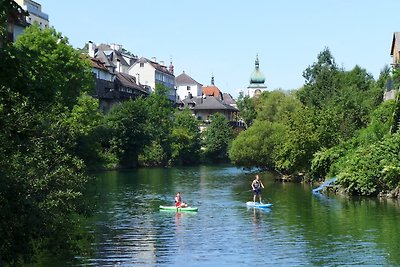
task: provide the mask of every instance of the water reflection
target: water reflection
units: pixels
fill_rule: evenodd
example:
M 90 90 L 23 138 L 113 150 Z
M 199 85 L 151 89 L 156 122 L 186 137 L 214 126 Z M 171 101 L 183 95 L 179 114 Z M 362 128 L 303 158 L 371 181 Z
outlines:
M 263 192 L 263 199 L 275 205 L 269 209 L 246 208 L 245 203 L 252 199 L 252 192 L 247 191 L 254 176 L 234 167 L 209 167 L 204 166 L 195 168 L 143 169 L 130 172 L 107 172 L 99 175 L 99 209 L 92 221 L 86 225 L 87 231 L 93 234 L 95 241 L 91 244 L 92 256 L 78 258 L 80 266 L 282 266 L 346 266 L 350 265 L 395 266 L 400 265 L 400 210 L 398 202 L 381 201 L 370 199 L 353 199 L 334 196 L 327 198 L 321 195 L 316 196 L 311 193 L 312 189 L 308 184 L 276 183 L 272 174 L 262 174 L 263 182 L 266 188 Z M 168 211 L 159 211 L 159 205 L 170 205 L 177 190 L 183 194 L 183 198 L 193 206 L 199 207 L 199 211 L 195 213 Z

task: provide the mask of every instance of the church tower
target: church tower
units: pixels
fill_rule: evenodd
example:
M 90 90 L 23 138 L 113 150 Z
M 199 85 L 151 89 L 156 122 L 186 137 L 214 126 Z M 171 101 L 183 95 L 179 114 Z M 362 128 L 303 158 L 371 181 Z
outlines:
M 249 97 L 253 97 L 259 95 L 268 88 L 267 87 L 264 83 L 265 83 L 265 77 L 259 68 L 259 64 L 258 53 L 256 56 L 255 65 L 255 69 L 252 73 L 250 77 L 250 85 L 246 88 L 248 88 L 248 93 Z

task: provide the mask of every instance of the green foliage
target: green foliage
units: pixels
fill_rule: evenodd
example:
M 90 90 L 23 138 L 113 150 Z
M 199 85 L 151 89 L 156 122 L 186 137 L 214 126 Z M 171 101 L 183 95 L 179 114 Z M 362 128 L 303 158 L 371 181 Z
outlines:
M 340 170 L 338 174 L 338 182 L 348 193 L 352 194 L 369 196 L 378 194 L 379 192 L 392 190 L 399 186 L 400 180 L 400 159 L 399 155 L 400 151 L 400 138 L 399 134 L 386 136 L 382 141 L 367 145 L 358 147 L 354 152 L 355 153 L 348 154 L 339 162 Z
M 172 157 L 171 159 L 173 164 L 184 165 L 193 164 L 199 161 L 200 157 L 201 140 L 201 136 L 199 128 L 199 124 L 195 117 L 191 113 L 188 109 L 186 109 L 176 114 L 171 138 L 172 142 Z
M 161 145 L 159 141 L 155 140 L 154 140 L 150 142 L 152 143 L 146 145 L 141 152 L 138 159 L 141 165 L 144 166 L 165 166 L 168 159 L 168 155 L 167 155 L 165 150 Z
M 242 165 L 249 167 L 253 164 L 271 169 L 273 168 L 288 173 L 298 171 L 303 171 L 308 168 L 313 154 L 317 148 L 317 132 L 315 122 L 315 115 L 312 109 L 306 108 L 295 98 L 280 91 L 273 91 L 275 92 L 263 93 L 257 101 L 257 118 L 256 122 L 244 132 L 240 134 L 234 142 L 230 151 L 230 158 L 235 164 Z
M 140 97 L 138 99 L 126 101 L 113 106 L 109 113 L 105 117 L 105 127 L 111 132 L 107 133 L 109 137 L 110 151 L 116 155 L 119 161 L 119 165 L 124 168 L 137 167 L 138 155 L 149 141 L 149 134 L 150 134 L 147 122 L 149 114 L 146 108 L 146 101 Z
M 147 132 L 149 133 L 151 142 L 148 143 L 143 151 L 140 155 L 140 164 L 146 166 L 154 166 L 167 165 L 169 160 L 171 157 L 171 142 L 170 138 L 172 129 L 173 114 L 174 110 L 171 102 L 168 98 L 169 88 L 168 88 L 161 84 L 156 84 L 155 92 L 150 95 L 146 100 L 145 105 L 147 110 L 148 118 L 147 127 L 152 130 Z
M 394 88 L 392 89 L 396 89 L 400 88 L 400 68 L 398 67 L 394 68 L 393 67 L 392 74 L 393 86 Z
M 89 61 L 82 59 L 78 53 L 68 43 L 67 38 L 60 39 L 62 35 L 51 28 L 42 30 L 36 25 L 32 25 L 26 29 L 24 34 L 20 36 L 14 46 L 11 48 L 13 56 L 9 58 L 9 62 L 3 62 L 1 70 L 1 74 L 9 86 L 23 95 L 29 97 L 33 104 L 43 108 L 47 107 L 49 102 L 57 102 L 69 108 L 71 108 L 82 91 L 84 92 L 94 87 L 94 82 Z
M 204 159 L 208 160 L 211 162 L 225 162 L 228 158 L 228 150 L 233 138 L 233 132 L 232 128 L 228 125 L 228 121 L 222 114 L 217 113 L 212 116 L 210 124 L 204 133 L 204 143 L 203 145 L 204 149 L 203 153 Z
M 342 166 L 337 163 L 345 157 L 351 157 L 357 147 L 368 146 L 381 141 L 389 132 L 389 128 L 391 124 L 391 115 L 394 104 L 394 99 L 383 103 L 374 111 L 371 114 L 370 123 L 367 128 L 360 130 L 356 136 L 348 140 L 330 148 L 329 149 L 323 148 L 314 155 L 311 166 L 311 175 L 317 180 L 334 176 L 341 171 Z
M 287 136 L 286 133 L 287 129 L 284 125 L 263 120 L 263 121 L 256 120 L 253 125 L 246 130 L 240 133 L 238 137 L 232 142 L 232 145 L 229 151 L 229 156 L 232 162 L 237 165 L 247 167 L 259 166 L 265 168 L 272 169 L 275 167 L 276 149 L 281 143 L 281 138 Z
M 90 212 L 90 207 L 84 202 L 82 197 L 89 179 L 84 162 L 75 154 L 73 148 L 75 139 L 67 129 L 66 122 L 71 114 L 69 109 L 76 104 L 76 98 L 81 91 L 92 85 L 89 66 L 77 56 L 65 40 L 58 44 L 55 31 L 50 29 L 41 32 L 34 25 L 24 33 L 16 44 L 7 46 L 2 52 L 2 59 L 0 63 L 0 124 L 2 128 L 0 135 L 0 184 L 0 233 L 1 237 L 0 246 L 1 263 L 19 266 L 25 261 L 29 261 L 34 251 L 45 247 L 56 254 L 61 247 L 74 249 L 77 238 L 71 230 L 76 224 L 77 215 L 84 215 Z
M 272 122 L 280 122 L 284 120 L 290 114 L 297 110 L 301 107 L 301 103 L 295 98 L 288 95 L 281 91 L 274 91 L 270 92 L 263 92 L 257 101 L 256 112 L 257 110 L 257 119 L 262 120 L 266 120 Z
M 391 81 L 391 68 L 387 65 L 383 65 L 385 66 L 381 69 L 380 74 L 376 83 L 376 85 L 378 88 L 382 88 L 389 89 L 387 88 L 386 88 L 388 84 L 387 84 L 390 78 Z
M 248 95 L 244 96 L 242 90 L 239 94 L 237 102 L 238 109 L 240 110 L 240 116 L 248 127 L 251 126 L 256 117 L 256 113 L 254 99 L 249 97 Z
M 316 152 L 313 156 L 311 163 L 310 173 L 313 180 L 325 180 L 325 178 L 332 177 L 336 175 L 335 168 L 335 163 L 339 161 L 342 157 L 349 153 L 351 153 L 354 149 L 356 144 L 353 139 L 350 140 L 339 144 L 339 145 L 329 148 L 323 148 Z
M 297 90 L 297 95 L 300 101 L 306 105 L 311 106 L 318 108 L 322 108 L 326 103 L 326 101 L 332 97 L 336 92 L 338 88 L 338 75 L 339 71 L 334 59 L 329 49 L 325 48 L 317 57 L 317 62 L 310 66 L 303 72 L 303 76 L 306 80 L 304 87 L 298 91 Z
M 101 143 L 103 137 L 101 133 L 105 130 L 102 126 L 103 119 L 103 115 L 99 110 L 99 100 L 92 97 L 86 94 L 82 94 L 78 99 L 76 104 L 73 106 L 72 110 L 65 119 L 65 126 L 68 130 L 71 140 L 73 144 L 71 149 L 73 154 L 84 160 L 85 164 L 91 169 L 99 169 L 107 162 L 103 157 Z

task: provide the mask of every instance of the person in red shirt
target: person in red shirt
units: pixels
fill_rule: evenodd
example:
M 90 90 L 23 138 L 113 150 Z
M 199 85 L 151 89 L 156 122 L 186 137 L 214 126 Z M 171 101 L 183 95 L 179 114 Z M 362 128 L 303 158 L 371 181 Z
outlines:
M 180 192 L 177 192 L 176 196 L 175 197 L 175 206 L 178 207 L 187 207 L 187 204 L 183 202 L 182 201 L 180 194 Z

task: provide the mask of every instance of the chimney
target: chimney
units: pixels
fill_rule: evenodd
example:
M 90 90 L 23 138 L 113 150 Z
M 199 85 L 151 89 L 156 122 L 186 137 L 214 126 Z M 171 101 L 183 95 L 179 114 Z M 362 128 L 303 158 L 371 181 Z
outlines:
M 121 69 L 120 63 L 120 59 L 117 58 L 117 72 L 121 72 L 121 70 L 120 67 Z
M 88 53 L 90 57 L 94 58 L 95 56 L 95 46 L 92 41 L 89 41 L 88 44 Z
M 122 45 L 113 43 L 111 45 L 110 43 L 110 48 L 117 51 L 121 51 L 122 49 Z
M 152 61 L 156 63 L 157 61 L 156 62 L 156 57 L 152 57 L 151 60 Z

